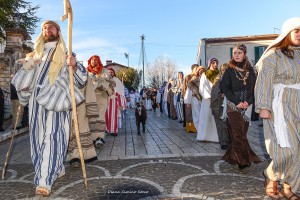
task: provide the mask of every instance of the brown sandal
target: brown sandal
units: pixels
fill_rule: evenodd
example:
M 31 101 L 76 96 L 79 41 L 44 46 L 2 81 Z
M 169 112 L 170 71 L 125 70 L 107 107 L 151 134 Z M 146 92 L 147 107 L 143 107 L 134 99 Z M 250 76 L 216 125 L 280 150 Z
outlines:
M 289 200 L 300 200 L 300 197 L 296 195 L 296 194 L 291 191 L 291 186 L 285 183 L 282 185 L 282 189 L 280 191 L 280 195 L 281 195 L 285 198 Z M 288 190 L 288 193 L 285 192 L 285 190 Z
M 47 189 L 43 187 L 39 186 L 36 188 L 36 195 L 41 195 L 45 197 L 49 197 L 50 195 L 50 191 Z
M 265 180 L 265 189 L 267 196 L 274 200 L 276 200 L 280 198 L 278 190 L 278 181 L 273 181 L 267 178 L 264 173 L 261 174 L 264 176 Z

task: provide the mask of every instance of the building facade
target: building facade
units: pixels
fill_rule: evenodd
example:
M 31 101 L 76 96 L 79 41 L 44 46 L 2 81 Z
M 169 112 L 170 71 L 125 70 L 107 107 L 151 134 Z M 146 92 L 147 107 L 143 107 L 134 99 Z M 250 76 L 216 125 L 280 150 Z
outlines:
M 30 36 L 23 30 L 19 28 L 16 28 L 11 30 L 6 30 L 6 41 L 0 44 L 0 86 L 4 92 L 5 100 L 5 118 L 9 118 L 11 116 L 11 112 L 10 89 L 10 83 L 15 73 L 19 70 L 20 66 L 15 63 L 15 61 L 26 56 L 26 54 L 33 50 L 33 43 L 29 40 L 31 40 Z
M 126 69 L 130 67 L 117 63 L 111 61 L 113 60 L 106 60 L 106 65 L 104 65 L 104 68 L 108 68 L 106 69 L 112 68 L 115 72 L 116 73 L 120 71 L 122 69 Z
M 207 63 L 209 59 L 214 57 L 219 60 L 219 66 L 227 62 L 231 59 L 232 55 L 232 49 L 234 45 L 238 43 L 242 43 L 246 45 L 247 49 L 247 56 L 252 65 L 254 66 L 270 43 L 276 38 L 278 37 L 278 34 L 268 34 L 264 35 L 242 36 L 231 37 L 217 38 L 201 38 L 198 47 L 197 59 L 196 57 L 197 64 L 207 67 Z

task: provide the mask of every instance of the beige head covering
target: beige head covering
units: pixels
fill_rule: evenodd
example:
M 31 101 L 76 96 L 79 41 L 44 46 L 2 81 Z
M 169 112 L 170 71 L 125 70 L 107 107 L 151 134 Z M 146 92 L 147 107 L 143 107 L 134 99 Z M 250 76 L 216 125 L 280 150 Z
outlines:
M 256 65 L 259 66 L 261 63 L 263 59 L 266 54 L 266 52 L 272 48 L 275 45 L 279 43 L 293 30 L 300 27 L 300 17 L 294 17 L 285 21 L 282 26 L 282 32 L 267 48 L 264 52 L 260 59 L 259 60 Z
M 54 25 L 57 29 L 58 30 L 59 38 L 50 66 L 48 74 L 49 78 L 50 85 L 53 85 L 59 73 L 60 69 L 64 66 L 65 62 L 66 48 L 61 32 L 60 27 L 56 22 L 49 20 L 47 20 L 42 23 L 41 27 L 43 30 L 43 26 L 46 24 L 50 24 Z M 44 50 L 45 42 L 43 38 L 43 33 L 41 32 L 35 43 L 35 51 L 38 55 L 39 58 L 42 58 Z

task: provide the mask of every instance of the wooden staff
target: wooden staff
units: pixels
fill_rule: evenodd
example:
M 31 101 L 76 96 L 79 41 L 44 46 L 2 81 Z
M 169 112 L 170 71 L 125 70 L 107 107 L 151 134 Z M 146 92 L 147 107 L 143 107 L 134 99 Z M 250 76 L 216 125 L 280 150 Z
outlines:
M 6 155 L 6 160 L 5 158 L 4 166 L 2 172 L 2 180 L 4 180 L 5 176 L 6 169 L 10 155 L 11 151 L 14 138 L 14 137 L 16 130 L 17 123 L 18 123 L 21 111 L 21 107 L 23 106 L 19 105 L 18 108 L 16 119 L 15 123 L 14 124 L 14 128 L 12 134 L 10 145 L 8 151 Z
M 72 105 L 73 119 L 77 144 L 80 157 L 81 164 L 83 177 L 84 181 L 84 185 L 87 190 L 88 187 L 85 164 L 83 156 L 82 148 L 80 140 L 78 124 L 77 114 L 75 97 L 74 92 L 74 85 L 73 70 L 72 66 L 69 66 L 70 89 L 70 90 L 72 101 Z M 68 56 L 72 55 L 72 25 L 73 21 L 72 8 L 69 0 L 64 0 L 64 14 L 61 18 L 62 22 L 63 21 L 67 18 L 68 18 Z

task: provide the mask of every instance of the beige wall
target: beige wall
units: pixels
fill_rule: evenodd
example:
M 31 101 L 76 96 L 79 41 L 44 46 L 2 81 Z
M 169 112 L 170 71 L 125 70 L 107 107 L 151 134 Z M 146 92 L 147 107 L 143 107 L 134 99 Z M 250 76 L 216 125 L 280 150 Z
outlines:
M 205 44 L 205 39 L 203 39 L 199 41 L 198 54 L 196 59 L 198 64 L 200 64 L 200 59 L 201 61 L 201 65 L 207 67 L 207 63 L 210 58 L 214 57 L 218 59 L 219 61 L 219 65 L 220 65 L 227 62 L 231 59 L 230 56 L 230 50 L 234 45 L 238 43 L 239 42 L 229 42 L 215 43 Z M 252 65 L 255 61 L 255 47 L 262 46 L 267 46 L 274 40 L 261 40 L 259 41 L 243 41 L 242 43 L 246 45 L 247 49 L 247 54 L 248 58 Z

